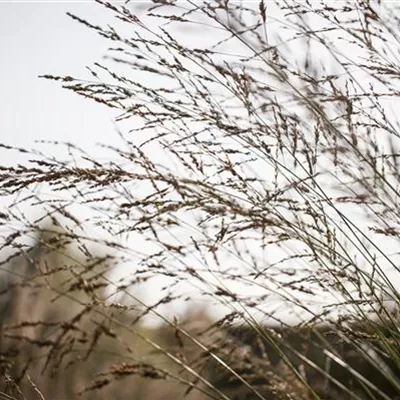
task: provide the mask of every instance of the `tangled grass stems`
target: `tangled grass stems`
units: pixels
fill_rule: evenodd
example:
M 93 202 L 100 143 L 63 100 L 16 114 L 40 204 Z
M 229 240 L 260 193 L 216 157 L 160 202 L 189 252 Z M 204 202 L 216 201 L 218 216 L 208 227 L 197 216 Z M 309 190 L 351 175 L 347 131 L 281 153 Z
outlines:
M 367 1 L 314 4 L 280 1 L 270 10 L 266 2 L 201 1 L 197 2 L 154 1 L 141 11 L 133 5 L 116 5 L 100 0 L 98 4 L 115 16 L 114 25 L 102 27 L 69 13 L 70 17 L 113 43 L 104 61 L 89 68 L 90 79 L 43 75 L 47 79 L 62 83 L 62 87 L 117 111 L 116 125 L 124 146 L 107 146 L 113 158 L 101 162 L 73 144 L 67 144 L 70 160 L 58 160 L 41 152 L 1 145 L 6 151 L 19 151 L 32 157 L 25 165 L 0 166 L 2 196 L 15 198 L 1 220 L 12 231 L 4 238 L 2 250 L 9 253 L 2 264 L 8 280 L 2 290 L 11 310 L 3 315 L 2 368 L 24 392 L 30 388 L 24 377 L 32 375 L 41 397 L 50 398 L 61 389 L 66 396 L 89 396 L 94 390 L 101 396 L 141 396 L 147 390 L 172 397 L 212 398 L 383 399 L 399 397 L 398 293 L 394 278 L 398 273 L 398 255 L 392 250 L 398 241 L 398 122 L 389 109 L 396 105 L 398 68 L 395 4 Z M 187 329 L 196 318 L 175 319 L 167 315 L 178 300 L 184 305 L 198 296 L 223 309 L 221 318 L 202 316 L 201 329 Z M 163 282 L 153 299 L 142 299 L 138 293 L 162 277 Z M 188 43 L 181 29 L 202 29 L 202 42 Z M 67 371 L 59 387 L 33 373 L 55 374 Z M 143 319 L 156 315 L 161 326 L 149 329 Z M 114 277 L 121 265 L 127 272 L 122 280 Z M 23 241 L 32 234 L 37 239 L 33 247 Z M 142 378 L 154 380 L 158 386 L 146 386 Z M 293 314 L 291 321 L 273 305 Z M 29 216 L 35 209 L 43 214 L 35 220 Z M 75 379 L 81 367 L 86 374 Z

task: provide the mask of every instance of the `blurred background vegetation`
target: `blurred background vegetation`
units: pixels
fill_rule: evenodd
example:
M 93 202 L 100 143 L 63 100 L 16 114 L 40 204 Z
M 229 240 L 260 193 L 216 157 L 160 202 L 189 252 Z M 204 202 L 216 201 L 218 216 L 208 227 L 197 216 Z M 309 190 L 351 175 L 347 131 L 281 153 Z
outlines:
M 354 323 L 349 337 L 329 326 L 295 328 L 291 327 L 252 326 L 250 322 L 231 325 L 230 314 L 218 321 L 194 303 L 175 327 L 165 323 L 155 328 L 142 323 L 142 317 L 149 311 L 131 302 L 110 302 L 106 278 L 112 261 L 105 257 L 91 255 L 87 260 L 78 252 L 68 233 L 49 225 L 38 232 L 34 246 L 8 263 L 6 272 L 2 272 L 1 303 L 1 390 L 6 399 L 94 399 L 173 399 L 186 398 L 196 400 L 212 398 L 247 399 L 310 399 L 310 387 L 324 399 L 351 398 L 367 399 L 372 388 L 376 398 L 395 399 L 397 389 L 396 361 L 378 363 L 379 354 L 370 354 L 370 360 L 359 354 L 359 349 L 368 354 L 368 344 L 380 341 L 370 321 Z M 394 331 L 389 322 L 386 326 L 379 325 L 380 336 L 386 331 L 388 341 Z M 297 374 L 308 384 L 300 383 Z

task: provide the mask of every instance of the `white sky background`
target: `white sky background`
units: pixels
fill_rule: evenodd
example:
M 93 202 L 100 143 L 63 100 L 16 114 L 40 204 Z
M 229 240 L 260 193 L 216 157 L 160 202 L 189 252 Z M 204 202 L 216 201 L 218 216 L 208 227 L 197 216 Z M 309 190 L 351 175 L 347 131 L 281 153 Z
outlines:
M 103 157 L 105 153 L 94 144 L 101 143 L 117 145 L 120 141 L 115 131 L 112 119 L 115 114 L 109 108 L 62 89 L 59 83 L 37 78 L 41 74 L 68 75 L 76 77 L 89 77 L 89 73 L 85 70 L 85 65 L 90 66 L 96 61 L 100 61 L 110 43 L 65 15 L 67 11 L 99 24 L 111 21 L 111 13 L 96 4 L 88 2 L 4 2 L 0 2 L 0 143 L 15 146 L 41 148 L 45 151 L 50 149 L 57 158 L 57 147 L 48 147 L 34 144 L 35 140 L 70 142 L 88 150 L 94 158 Z M 20 154 L 0 149 L 1 164 L 13 163 L 24 158 Z M 6 206 L 4 199 L 0 199 L 0 210 Z
M 91 148 L 95 151 L 94 143 L 99 142 L 112 143 L 116 138 L 112 124 L 112 115 L 108 109 L 61 89 L 59 85 L 37 77 L 46 74 L 63 75 L 67 74 L 79 76 L 86 75 L 85 65 L 90 65 L 104 55 L 107 44 L 99 37 L 73 21 L 66 15 L 67 11 L 84 15 L 90 18 L 99 19 L 104 12 L 102 8 L 92 3 L 51 2 L 45 3 L 31 1 L 23 3 L 15 2 L 0 2 L 0 14 L 1 88 L 0 92 L 1 108 L 0 130 L 1 142 L 17 146 L 28 146 L 36 139 L 67 141 Z M 12 157 L 10 152 L 5 152 L 1 157 Z
M 35 140 L 70 142 L 87 150 L 94 159 L 100 159 L 104 154 L 98 143 L 115 145 L 120 142 L 113 123 L 113 118 L 116 114 L 109 108 L 62 89 L 59 83 L 38 78 L 39 75 L 47 74 L 58 75 L 70 75 L 76 77 L 90 77 L 84 66 L 90 66 L 96 61 L 100 61 L 106 52 L 109 42 L 67 16 L 65 12 L 70 12 L 93 22 L 103 24 L 112 21 L 112 14 L 93 2 L 66 2 L 62 1 L 42 2 L 30 1 L 22 2 L 0 2 L 0 55 L 0 143 L 18 147 L 42 149 L 47 155 L 49 151 L 57 158 L 65 155 L 58 146 L 35 144 Z M 26 156 L 17 152 L 0 149 L 2 164 L 12 164 L 26 161 Z M 145 299 L 151 303 L 159 296 L 157 285 L 142 289 Z M 0 198 L 0 211 L 5 211 L 8 203 L 5 198 Z M 179 314 L 182 305 L 175 311 Z M 158 286 L 164 286 L 162 280 Z
M 76 77 L 90 77 L 85 68 L 100 60 L 105 53 L 109 42 L 69 18 L 65 13 L 71 12 L 94 23 L 110 22 L 112 14 L 93 3 L 52 2 L 48 3 L 26 2 L 28 3 L 1 3 L 0 24 L 0 47 L 2 54 L 1 75 L 2 77 L 0 99 L 3 105 L 0 132 L 0 142 L 14 146 L 42 148 L 59 157 L 63 155 L 59 146 L 34 145 L 35 140 L 68 142 L 81 146 L 94 156 L 103 154 L 97 143 L 115 144 L 119 140 L 112 122 L 113 113 L 110 109 L 62 89 L 59 83 L 37 78 L 41 74 L 70 75 Z M 157 286 L 153 278 L 153 284 L 143 289 L 144 298 L 151 303 L 160 295 L 158 288 L 165 285 L 165 278 L 159 278 Z M 21 154 L 0 149 L 3 162 L 15 163 L 16 159 L 22 161 L 26 158 Z M 131 267 L 127 266 L 126 271 L 120 270 L 120 274 L 124 276 Z M 194 287 L 188 286 L 186 289 L 189 296 Z M 202 42 L 198 46 L 204 46 L 204 36 Z M 210 44 L 215 42 L 211 37 Z M 148 246 L 145 242 L 140 246 Z
M 90 153 L 98 161 L 106 154 L 96 144 L 100 143 L 115 145 L 120 142 L 113 125 L 113 110 L 61 88 L 60 83 L 38 78 L 39 75 L 48 74 L 91 78 L 85 67 L 101 60 L 106 53 L 109 42 L 67 16 L 65 12 L 70 12 L 97 24 L 105 24 L 112 21 L 112 13 L 93 2 L 65 2 L 61 1 L 43 2 L 28 1 L 24 2 L 0 2 L 0 46 L 1 56 L 0 71 L 1 75 L 0 88 L 1 115 L 0 122 L 0 142 L 11 146 L 42 149 L 45 154 L 53 154 L 56 158 L 65 156 L 60 147 L 42 144 L 34 144 L 36 140 L 67 142 L 80 146 Z M 142 292 L 146 301 L 153 303 L 160 295 L 158 289 L 166 284 L 162 277 L 158 282 L 144 288 Z M 3 164 L 12 164 L 26 161 L 26 156 L 17 152 L 0 149 Z M 0 197 L 0 209 L 6 210 L 7 200 Z M 175 312 L 179 314 L 184 304 L 180 304 Z M 198 46 L 204 45 L 204 36 L 196 36 L 202 39 Z M 193 289 L 190 284 L 186 289 L 189 295 Z M 126 275 L 126 271 L 121 270 L 118 275 Z

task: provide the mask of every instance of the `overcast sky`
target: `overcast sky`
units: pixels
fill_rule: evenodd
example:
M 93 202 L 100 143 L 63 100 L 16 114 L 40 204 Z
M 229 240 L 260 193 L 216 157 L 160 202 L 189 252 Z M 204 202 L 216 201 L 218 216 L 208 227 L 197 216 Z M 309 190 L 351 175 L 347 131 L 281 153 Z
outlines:
M 100 21 L 105 12 L 96 4 L 88 2 L 23 2 L 0 2 L 0 46 L 1 56 L 0 69 L 1 73 L 0 92 L 1 109 L 0 128 L 0 143 L 20 146 L 29 146 L 35 139 L 67 141 L 90 148 L 96 142 L 111 142 L 115 137 L 112 121 L 112 115 L 109 109 L 93 102 L 84 99 L 71 92 L 62 89 L 59 83 L 37 78 L 43 74 L 86 76 L 85 65 L 89 66 L 104 55 L 108 43 L 95 34 L 66 16 L 67 11 Z M 2 152 L 3 162 L 11 156 L 11 152 Z
M 92 156 L 101 155 L 103 151 L 94 145 L 99 142 L 113 144 L 118 140 L 113 123 L 113 112 L 109 108 L 62 89 L 60 83 L 37 78 L 41 74 L 70 75 L 76 77 L 89 77 L 84 66 L 91 66 L 95 61 L 99 61 L 106 52 L 108 44 L 105 40 L 67 16 L 65 12 L 71 12 L 97 23 L 110 22 L 109 12 L 93 2 L 87 1 L 72 2 L 0 1 L 0 105 L 0 143 L 30 148 L 35 146 L 34 141 L 41 140 L 69 142 L 83 147 L 90 151 Z M 21 158 L 18 154 L 0 149 L 2 164 L 12 163 Z M 0 208 L 3 203 L 0 198 Z
M 112 110 L 62 89 L 60 83 L 38 78 L 39 75 L 47 74 L 86 77 L 90 76 L 85 68 L 100 60 L 105 54 L 109 43 L 85 27 L 72 20 L 65 12 L 70 12 L 96 23 L 111 22 L 111 13 L 93 2 L 16 2 L 0 2 L 0 48 L 1 54 L 0 73 L 0 101 L 2 105 L 0 123 L 0 143 L 14 146 L 44 148 L 43 144 L 35 145 L 35 140 L 70 142 L 89 150 L 92 156 L 101 155 L 101 149 L 94 145 L 99 142 L 113 144 L 119 139 L 114 128 Z M 3 164 L 23 161 L 23 155 L 0 149 Z M 55 156 L 60 149 L 56 147 L 49 147 Z M 0 206 L 6 207 L 4 199 L 0 197 Z M 203 46 L 205 38 L 203 34 L 202 39 Z M 163 286 L 162 280 L 158 283 Z
M 100 24 L 110 22 L 112 13 L 91 1 L 69 2 L 63 1 L 43 2 L 4 2 L 0 1 L 0 49 L 1 53 L 0 72 L 0 143 L 13 146 L 46 149 L 43 144 L 34 144 L 37 140 L 69 142 L 82 147 L 89 151 L 92 156 L 102 155 L 102 150 L 95 144 L 100 143 L 114 144 L 119 140 L 113 123 L 114 114 L 111 109 L 62 89 L 60 83 L 38 78 L 42 74 L 68 75 L 80 78 L 90 76 L 84 66 L 91 66 L 105 55 L 109 42 L 67 16 L 66 11 Z M 3 164 L 23 162 L 25 156 L 18 153 L 0 149 Z M 4 198 L 0 198 L 0 212 L 5 210 L 7 204 Z M 56 157 L 60 147 L 48 147 Z M 151 288 L 151 293 L 158 293 L 154 284 Z M 147 296 L 147 301 L 155 301 L 152 297 Z

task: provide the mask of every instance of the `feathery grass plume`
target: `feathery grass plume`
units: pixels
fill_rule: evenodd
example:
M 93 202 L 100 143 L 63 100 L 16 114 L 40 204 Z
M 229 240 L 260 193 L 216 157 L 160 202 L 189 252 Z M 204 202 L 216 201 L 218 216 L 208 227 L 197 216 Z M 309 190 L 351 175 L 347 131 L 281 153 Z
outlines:
M 96 160 L 74 144 L 66 144 L 71 158 L 62 161 L 35 151 L 2 146 L 8 151 L 22 151 L 32 157 L 23 165 L 0 165 L 1 194 L 11 200 L 7 214 L 0 216 L 9 233 L 3 240 L 5 310 L 3 321 L 2 369 L 22 391 L 33 390 L 25 377 L 29 375 L 44 398 L 54 398 L 54 394 L 124 398 L 263 399 L 400 399 L 398 311 L 399 162 L 399 123 L 396 113 L 399 45 L 397 3 L 374 0 L 305 2 L 153 0 L 150 4 L 119 4 L 98 0 L 98 6 L 109 10 L 111 22 L 106 27 L 69 13 L 70 17 L 105 39 L 109 47 L 103 60 L 90 66 L 87 77 L 42 75 L 61 87 L 114 110 L 120 145 L 108 146 L 109 160 Z M 207 314 L 196 314 L 195 300 L 207 303 Z M 176 307 L 187 307 L 187 317 L 174 318 Z M 47 232 L 48 236 L 36 236 L 36 246 L 26 242 L 40 232 Z M 157 318 L 158 327 L 149 327 L 149 318 Z M 1 388 L 8 397 L 6 381 Z

